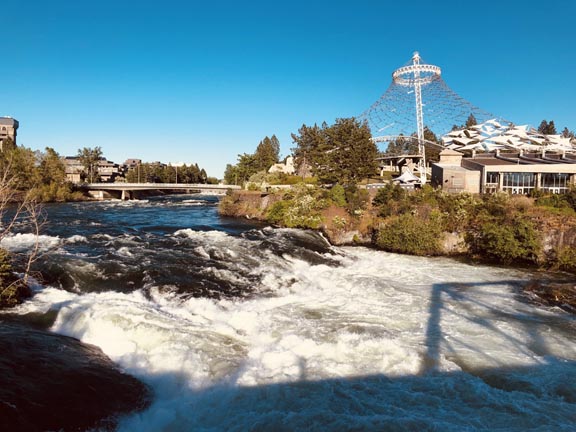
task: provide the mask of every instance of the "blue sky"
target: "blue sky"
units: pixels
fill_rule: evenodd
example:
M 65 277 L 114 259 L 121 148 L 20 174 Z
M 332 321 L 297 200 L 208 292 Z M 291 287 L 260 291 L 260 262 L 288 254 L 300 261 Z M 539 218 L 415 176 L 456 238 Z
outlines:
M 62 155 L 75 155 L 79 148 L 101 146 L 106 157 L 119 163 L 128 158 L 168 162 L 196 162 L 211 175 L 221 177 L 227 163 L 235 163 L 238 153 L 253 152 L 263 136 L 277 134 L 285 157 L 293 146 L 290 135 L 302 125 L 359 115 L 381 96 L 390 83 L 393 70 L 407 63 L 416 49 L 426 62 L 440 66 L 448 86 L 475 105 L 519 124 L 538 125 L 542 119 L 554 120 L 558 128 L 576 129 L 576 2 L 571 0 L 470 2 L 452 0 L 440 2 L 334 1 L 245 2 L 145 1 L 10 1 L 2 3 L 0 89 L 0 115 L 11 115 L 20 121 L 19 144 L 35 149 L 53 147 Z

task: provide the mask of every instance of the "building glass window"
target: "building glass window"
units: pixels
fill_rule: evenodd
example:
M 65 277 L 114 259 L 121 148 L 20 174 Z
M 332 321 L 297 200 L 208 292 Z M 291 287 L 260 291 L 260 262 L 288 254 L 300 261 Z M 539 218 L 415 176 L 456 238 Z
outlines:
M 535 185 L 535 173 L 522 173 L 508 172 L 503 174 L 503 190 L 510 193 L 515 194 L 528 194 L 534 189 Z
M 498 191 L 500 177 L 498 172 L 487 172 L 486 175 L 486 179 L 484 187 L 484 192 L 487 193 L 494 193 Z
M 554 193 L 565 193 L 569 189 L 570 179 L 570 174 L 564 173 L 543 173 L 541 176 L 541 189 Z

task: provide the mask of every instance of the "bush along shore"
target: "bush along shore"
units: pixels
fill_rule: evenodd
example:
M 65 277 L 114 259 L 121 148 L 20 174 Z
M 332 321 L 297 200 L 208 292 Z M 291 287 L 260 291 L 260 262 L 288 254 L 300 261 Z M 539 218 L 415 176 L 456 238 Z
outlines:
M 411 193 L 391 183 L 377 190 L 367 190 L 353 186 L 345 187 L 338 184 L 328 189 L 307 185 L 297 185 L 290 189 L 271 192 L 245 191 L 230 192 L 220 201 L 220 215 L 256 219 L 276 226 L 320 230 L 333 245 L 364 245 L 391 252 L 425 256 L 452 256 L 494 264 L 523 266 L 547 270 L 576 273 L 576 189 L 563 196 L 536 195 L 536 197 L 516 196 L 501 193 L 481 196 L 463 193 L 451 194 L 426 186 Z M 574 283 L 567 282 L 561 286 L 555 285 L 553 296 L 545 286 L 530 285 L 527 289 L 550 304 L 576 310 L 576 288 Z

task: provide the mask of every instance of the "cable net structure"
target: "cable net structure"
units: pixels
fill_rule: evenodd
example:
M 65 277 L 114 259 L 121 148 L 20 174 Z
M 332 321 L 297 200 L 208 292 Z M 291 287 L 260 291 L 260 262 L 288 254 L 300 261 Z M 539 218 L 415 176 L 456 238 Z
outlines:
M 455 126 L 461 127 L 472 113 L 479 124 L 491 119 L 497 119 L 504 124 L 508 122 L 475 106 L 450 89 L 441 76 L 441 69 L 437 66 L 424 63 L 418 52 L 415 52 L 410 62 L 392 73 L 392 82 L 384 94 L 367 110 L 360 116 L 360 120 L 366 120 L 371 129 L 375 141 L 388 141 L 392 138 L 400 135 L 409 136 L 415 134 L 419 140 L 423 139 L 424 128 L 428 128 L 439 137 L 447 133 Z

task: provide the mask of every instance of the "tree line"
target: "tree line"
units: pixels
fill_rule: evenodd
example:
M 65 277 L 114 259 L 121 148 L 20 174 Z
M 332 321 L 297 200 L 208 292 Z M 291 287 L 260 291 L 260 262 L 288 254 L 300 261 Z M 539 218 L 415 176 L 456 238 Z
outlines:
M 128 183 L 139 183 L 143 182 L 150 183 L 203 183 L 218 184 L 218 179 L 208 176 L 205 170 L 196 164 L 175 166 L 158 163 L 142 163 L 135 167 L 129 169 L 125 176 Z
M 548 122 L 545 118 L 540 124 L 538 128 L 538 132 L 543 134 L 550 135 L 557 135 L 558 133 L 554 121 L 552 120 Z M 560 135 L 565 138 L 575 139 L 575 135 L 574 131 L 571 131 L 565 126 Z
M 75 192 L 74 188 L 67 180 L 65 166 L 59 154 L 52 148 L 48 147 L 43 151 L 36 151 L 20 146 L 10 145 L 4 144 L 5 151 L 0 152 L 0 179 L 11 179 L 6 186 L 19 194 L 13 199 L 28 200 L 39 202 L 64 201 L 79 198 L 80 194 Z M 7 141 L 11 141 L 9 137 Z
M 224 180 L 226 184 L 235 185 L 241 185 L 245 183 L 255 174 L 261 172 L 267 172 L 271 166 L 278 162 L 280 155 L 280 144 L 278 138 L 273 134 L 271 138 L 267 136 L 259 142 L 253 154 L 245 153 L 238 155 L 238 161 L 236 165 L 227 164 L 224 175 Z
M 297 145 L 292 150 L 297 171 L 301 177 L 312 176 L 322 183 L 354 184 L 365 178 L 377 175 L 377 163 L 378 149 L 371 139 L 371 134 L 368 125 L 353 118 L 338 119 L 332 126 L 324 122 L 320 127 L 316 123 L 312 126 L 302 125 L 297 134 L 292 134 L 293 143 Z M 246 153 L 238 155 L 238 161 L 236 165 L 228 164 L 223 178 L 227 184 L 243 185 L 259 173 L 265 175 L 273 164 L 278 163 L 280 146 L 276 135 L 262 139 L 253 154 Z

